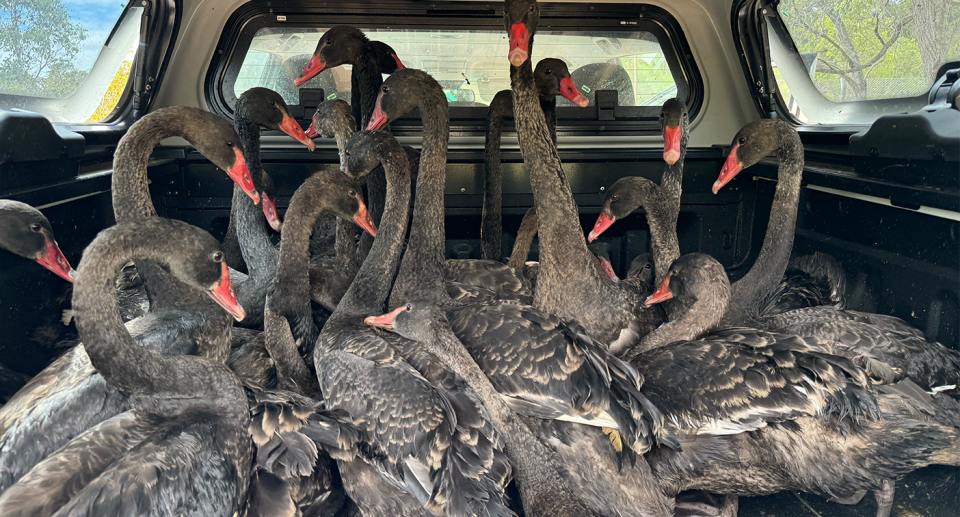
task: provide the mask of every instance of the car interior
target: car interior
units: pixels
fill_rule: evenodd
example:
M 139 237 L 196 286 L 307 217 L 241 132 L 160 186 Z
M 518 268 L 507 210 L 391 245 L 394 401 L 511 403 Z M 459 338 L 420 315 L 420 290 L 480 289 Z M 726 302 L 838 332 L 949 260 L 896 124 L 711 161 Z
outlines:
M 759 119 L 779 119 L 794 129 L 803 145 L 803 168 L 792 257 L 826 253 L 843 265 L 846 309 L 900 318 L 932 342 L 960 351 L 960 7 L 952 0 L 608 0 L 590 1 L 541 1 L 533 63 L 549 56 L 563 61 L 586 106 L 556 97 L 556 150 L 586 236 L 604 209 L 608 191 L 621 177 L 640 176 L 659 184 L 665 172 L 660 112 L 667 99 L 679 99 L 689 117 L 677 234 L 681 254 L 704 253 L 717 260 L 733 283 L 747 274 L 758 259 L 775 205 L 780 161 L 775 153 L 746 168 L 719 191 L 713 187 L 742 126 Z M 126 2 L 52 0 L 47 22 L 25 22 L 31 0 L 17 0 L 0 22 L 11 38 L 0 42 L 0 199 L 23 202 L 43 212 L 65 258 L 76 267 L 91 240 L 114 223 L 113 160 L 123 136 L 143 116 L 174 105 L 199 108 L 233 124 L 240 96 L 254 87 L 275 90 L 303 131 L 324 101 L 353 101 L 352 66 L 331 67 L 295 87 L 327 30 L 346 24 L 391 47 L 405 68 L 423 70 L 440 84 L 450 113 L 444 193 L 445 259 L 481 259 L 481 219 L 484 204 L 487 115 L 496 93 L 512 88 L 503 3 L 485 1 L 153 0 Z M 0 390 L 5 403 L 28 381 L 82 340 L 70 313 L 74 285 L 11 253 L 0 252 Z M 185 139 L 165 138 L 148 157 L 149 193 L 158 216 L 194 225 L 221 241 L 227 234 L 234 194 L 232 180 Z M 276 208 L 283 219 L 297 189 L 316 173 L 342 170 L 336 139 L 316 137 L 313 150 L 278 130 L 262 130 L 260 160 L 274 183 Z M 960 469 L 936 465 L 919 468 L 898 481 L 891 516 L 954 516 L 960 506 Z M 510 255 L 523 217 L 536 202 L 516 124 L 507 117 L 501 143 L 503 256 Z M 739 516 L 876 515 L 873 496 L 849 506 L 798 489 L 739 499 Z M 613 224 L 596 239 L 605 246 L 614 275 L 625 279 L 634 258 L 653 251 L 647 213 L 640 209 Z M 415 110 L 390 122 L 389 130 L 399 143 L 422 151 L 426 114 Z M 540 243 L 534 239 L 527 261 L 539 261 Z M 283 233 L 271 230 L 272 243 L 279 245 Z M 676 515 L 701 506 L 677 506 Z

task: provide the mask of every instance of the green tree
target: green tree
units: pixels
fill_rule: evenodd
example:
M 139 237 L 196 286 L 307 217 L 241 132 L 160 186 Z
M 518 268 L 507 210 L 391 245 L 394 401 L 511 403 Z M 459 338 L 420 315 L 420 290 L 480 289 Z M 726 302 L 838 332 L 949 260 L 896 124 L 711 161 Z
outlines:
M 87 35 L 86 28 L 73 22 L 61 0 L 0 0 L 0 92 L 12 94 L 51 97 L 63 97 L 70 94 L 87 75 L 86 71 L 77 70 L 73 64 L 74 59 Z
M 936 78 L 936 73 L 943 64 L 960 56 L 960 0 L 782 0 L 778 8 L 800 53 L 816 55 L 814 81 L 823 94 L 832 100 L 844 101 L 912 96 L 924 93 Z

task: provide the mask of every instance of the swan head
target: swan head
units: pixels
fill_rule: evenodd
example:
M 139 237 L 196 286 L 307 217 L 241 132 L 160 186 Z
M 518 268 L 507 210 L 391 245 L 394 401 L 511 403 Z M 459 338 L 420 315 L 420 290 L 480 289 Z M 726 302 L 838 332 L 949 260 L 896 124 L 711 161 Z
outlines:
M 662 210 L 661 205 L 662 201 L 659 186 L 646 178 L 638 177 L 625 177 L 616 181 L 606 192 L 601 213 L 588 237 L 590 243 L 610 227 L 614 222 L 627 216 L 641 208 L 648 210 Z
M 39 210 L 19 201 L 0 199 L 0 247 L 20 256 L 33 260 L 65 280 L 72 283 L 76 273 L 63 254 L 53 236 L 53 232 L 49 221 Z
M 383 315 L 367 317 L 364 322 L 368 325 L 391 331 L 410 340 L 421 343 L 430 342 L 435 338 L 438 322 L 446 321 L 445 317 L 437 305 L 425 300 L 416 300 L 403 305 Z
M 777 119 L 762 119 L 748 123 L 742 128 L 733 139 L 730 152 L 712 189 L 715 194 L 745 168 L 752 166 L 775 151 L 784 149 L 791 146 L 799 149 L 793 149 L 795 155 L 798 151 L 802 161 L 802 145 L 796 131 L 784 121 Z
M 509 36 L 509 48 L 508 59 L 513 67 L 519 67 L 529 59 L 530 45 L 538 26 L 540 13 L 539 6 L 536 0 L 506 0 L 504 7 L 504 24 Z
M 565 62 L 559 59 L 547 58 L 539 61 L 534 71 L 534 76 L 538 91 L 542 98 L 552 99 L 559 95 L 582 107 L 586 107 L 589 103 L 587 97 L 580 93 L 573 80 Z
M 659 120 L 664 140 L 663 160 L 669 165 L 673 165 L 680 159 L 681 149 L 688 137 L 688 113 L 686 105 L 677 98 L 673 98 L 666 101 L 663 105 L 659 116 Z
M 369 42 L 366 36 L 360 30 L 350 26 L 342 25 L 331 28 L 321 37 L 313 54 L 299 77 L 294 80 L 294 86 L 299 87 L 317 75 L 324 70 L 345 64 L 355 65 L 360 56 L 363 46 Z

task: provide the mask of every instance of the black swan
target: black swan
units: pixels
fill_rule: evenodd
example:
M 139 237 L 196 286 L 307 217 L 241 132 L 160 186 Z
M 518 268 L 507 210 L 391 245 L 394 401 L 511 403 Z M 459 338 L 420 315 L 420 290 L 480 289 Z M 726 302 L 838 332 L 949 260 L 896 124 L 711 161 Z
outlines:
M 667 205 L 663 207 L 663 215 L 670 217 L 662 222 L 666 225 L 662 234 L 669 233 L 676 234 L 676 225 L 680 207 L 680 198 L 682 190 L 682 171 L 689 138 L 689 122 L 686 105 L 675 98 L 666 101 L 661 108 L 659 120 L 662 135 L 664 139 L 663 157 L 667 165 L 662 176 L 660 186 Z M 634 191 L 637 187 L 637 182 L 632 176 L 619 179 L 607 190 L 600 216 L 588 236 L 591 243 L 617 220 L 627 216 L 640 206 Z M 667 267 L 680 255 L 664 257 L 654 261 Z M 661 271 L 656 273 L 655 281 L 659 282 L 665 274 Z M 660 245 L 658 249 L 665 250 L 673 249 L 669 246 Z M 652 230 L 651 239 L 655 237 Z
M 365 127 L 371 115 L 378 90 L 383 81 L 382 74 L 389 74 L 404 67 L 397 55 L 389 45 L 372 42 L 358 28 L 342 25 L 333 27 L 324 33 L 318 43 L 315 51 L 300 77 L 294 82 L 297 87 L 325 69 L 347 64 L 352 65 L 351 76 L 351 109 L 355 120 L 359 127 Z M 386 181 L 381 167 L 367 178 L 368 203 L 374 222 L 379 225 L 386 194 Z M 359 254 L 363 260 L 372 245 L 372 238 L 362 235 Z
M 511 471 L 501 451 L 501 438 L 483 416 L 483 410 L 464 393 L 464 385 L 446 367 L 415 347 L 394 348 L 405 344 L 363 324 L 364 317 L 383 313 L 399 262 L 408 216 L 410 191 L 407 155 L 391 135 L 377 131 L 362 131 L 353 136 L 348 147 L 348 170 L 361 177 L 382 163 L 387 173 L 388 193 L 384 214 L 374 244 L 354 281 L 321 332 L 313 355 L 320 386 L 328 407 L 342 409 L 358 419 L 358 426 L 369 435 L 369 448 L 375 455 L 352 461 L 341 461 L 341 472 L 347 492 L 366 515 L 410 515 L 428 510 L 434 513 L 457 516 L 488 512 L 492 515 L 509 515 L 502 492 Z
M 376 236 L 376 229 L 363 202 L 358 186 L 344 174 L 330 171 L 319 171 L 306 180 L 295 192 L 287 212 L 287 224 L 281 239 L 279 267 L 268 297 L 265 329 L 266 347 L 276 363 L 282 387 L 310 396 L 319 397 L 319 391 L 314 374 L 308 370 L 301 356 L 310 355 L 319 333 L 312 316 L 310 291 L 322 288 L 327 276 L 335 275 L 335 271 L 326 272 L 321 278 L 314 278 L 310 267 L 309 244 L 313 224 L 322 212 L 328 211 L 345 221 L 351 221 Z M 285 356 L 296 350 L 298 355 Z M 295 346 L 285 346 L 291 341 Z
M 652 257 L 651 253 L 641 253 L 632 259 L 626 274 L 625 280 L 629 280 L 634 279 L 639 289 L 644 292 L 650 290 L 654 287 L 654 275 Z
M 767 297 L 776 290 L 787 268 L 793 243 L 803 167 L 803 147 L 795 130 L 783 121 L 760 120 L 745 125 L 733 140 L 733 147 L 713 188 L 715 193 L 742 170 L 756 163 L 770 153 L 776 151 L 780 162 L 778 182 L 765 238 L 757 261 L 745 276 L 732 285 L 734 298 L 723 320 L 725 325 L 750 325 L 772 331 L 790 333 L 815 338 L 825 343 L 826 351 L 852 358 L 878 381 L 888 383 L 906 377 L 928 391 L 939 388 L 954 389 L 960 382 L 960 352 L 927 340 L 920 331 L 893 316 L 838 309 L 829 305 L 796 309 L 772 315 L 762 315 L 759 310 Z
M 489 104 L 485 142 L 485 186 L 481 222 L 481 259 L 501 261 L 502 219 L 502 177 L 500 155 L 501 140 L 504 118 L 513 116 L 512 90 L 504 90 L 497 93 Z M 589 102 L 580 94 L 570 75 L 566 63 L 558 59 L 548 58 L 539 61 L 534 71 L 540 102 L 553 143 L 556 144 L 556 96 L 562 95 L 576 104 L 584 106 Z
M 125 397 L 107 384 L 92 366 L 83 346 L 76 346 L 54 362 L 31 380 L 0 410 L 0 492 L 12 484 L 41 460 L 82 432 L 130 407 Z M 148 188 L 147 163 L 154 146 L 168 136 L 182 136 L 242 186 L 247 194 L 258 198 L 238 144 L 239 138 L 228 122 L 212 114 L 188 106 L 159 109 L 143 117 L 130 128 L 119 144 L 114 158 L 113 193 L 115 217 L 120 222 L 155 216 Z M 194 354 L 222 363 L 229 355 L 232 318 L 204 294 L 178 281 L 164 267 L 152 265 L 149 261 L 137 261 L 137 267 L 147 289 L 150 300 L 150 312 L 128 323 L 130 333 L 139 344 L 168 355 Z
M 234 275 L 234 284 L 240 301 L 247 310 L 247 317 L 239 326 L 256 329 L 263 329 L 263 314 L 266 292 L 275 277 L 277 269 L 278 251 L 271 240 L 259 211 L 235 187 L 230 221 L 224 241 L 224 249 L 229 259 L 236 249 L 242 256 L 241 263 L 246 266 L 247 276 Z M 280 222 L 276 209 L 273 182 L 262 166 L 260 159 L 260 127 L 282 131 L 314 150 L 314 143 L 287 112 L 287 108 L 280 94 L 265 88 L 251 88 L 242 94 L 238 100 L 234 125 L 241 138 L 247 163 L 255 184 L 261 192 L 263 211 L 274 230 L 280 231 Z
M 539 19 L 539 7 L 534 0 L 507 0 L 505 8 L 505 24 L 510 34 L 509 59 L 516 70 L 512 75 L 514 109 L 518 136 L 525 163 L 528 167 L 539 221 L 540 265 L 533 305 L 545 312 L 583 325 L 588 334 L 610 345 L 612 351 L 617 352 L 630 347 L 662 320 L 661 313 L 644 306 L 640 297 L 629 289 L 620 288 L 595 267 L 595 260 L 587 245 L 579 220 L 579 213 L 540 108 L 531 64 L 528 58 Z
M 654 267 L 666 275 L 648 302 L 676 301 L 677 317 L 644 338 L 640 345 L 626 353 L 645 377 L 644 392 L 664 413 L 669 427 L 675 427 L 684 447 L 678 452 L 659 448 L 646 456 L 667 496 L 689 489 L 703 489 L 731 495 L 755 495 L 792 488 L 843 496 L 840 472 L 845 466 L 834 468 L 834 476 L 817 487 L 809 471 L 822 463 L 820 452 L 830 452 L 832 458 L 848 458 L 838 427 L 888 432 L 894 437 L 882 443 L 899 447 L 899 456 L 883 457 L 872 452 L 884 467 L 883 476 L 897 468 L 895 478 L 923 465 L 901 457 L 909 442 L 898 443 L 901 429 L 913 429 L 914 422 L 895 421 L 884 429 L 872 418 L 860 418 L 848 423 L 843 417 L 858 411 L 867 417 L 877 416 L 876 403 L 865 374 L 848 359 L 830 354 L 819 340 L 737 327 L 706 334 L 718 326 L 730 297 L 729 282 L 720 264 L 706 255 L 689 255 L 677 260 L 669 271 L 658 260 L 679 254 L 675 232 L 668 230 L 670 203 L 656 184 L 643 178 L 633 178 L 632 197 L 646 212 L 652 235 Z M 903 383 L 879 399 L 882 422 L 890 422 L 890 405 L 923 417 L 922 426 L 937 426 L 929 421 L 943 416 L 915 385 Z M 892 484 L 878 473 L 867 485 L 884 490 L 881 495 L 885 502 L 892 498 Z M 871 466 L 869 454 L 863 452 L 860 463 L 844 473 Z M 757 465 L 768 461 L 767 449 L 776 450 L 782 463 Z M 735 498 L 730 497 L 723 511 L 736 511 Z M 850 446 L 859 453 L 870 439 Z M 935 439 L 925 443 L 934 450 L 942 445 Z M 818 449 L 820 442 L 829 442 L 832 449 Z M 788 371 L 789 367 L 808 370 L 806 374 Z M 928 460 L 951 464 L 950 457 Z M 937 427 L 931 436 L 943 436 L 943 430 Z M 691 441 L 690 428 L 700 429 Z M 819 370 L 826 367 L 835 373 L 829 375 Z M 678 385 L 686 387 L 682 394 L 675 391 Z M 742 461 L 743 470 L 730 467 Z M 658 249 L 665 244 L 672 250 Z
M 388 95 L 386 103 L 380 101 L 392 86 L 388 86 L 386 91 L 381 86 L 381 94 L 377 98 L 367 129 L 379 129 L 385 127 L 392 121 L 419 107 L 424 125 L 424 138 L 422 147 L 421 166 L 429 160 L 435 160 L 445 168 L 446 142 L 449 124 L 446 101 L 439 86 L 433 90 L 439 89 L 440 95 L 424 99 L 419 98 L 417 87 L 431 83 L 421 81 L 418 85 L 415 77 L 404 70 L 391 75 L 401 77 L 394 82 L 402 90 L 395 95 Z M 529 282 L 514 269 L 498 261 L 470 259 L 450 259 L 445 261 L 440 279 L 429 275 L 423 277 L 431 282 L 451 282 L 480 288 L 493 293 L 497 299 L 523 299 L 530 296 Z M 432 195 L 439 196 L 441 203 L 438 209 L 434 204 L 432 217 L 443 218 L 443 193 L 442 188 L 437 192 L 431 191 Z M 438 249 L 430 248 L 430 253 L 437 253 L 443 258 L 444 250 L 442 246 Z M 437 154 L 442 148 L 442 156 Z M 356 177 L 356 172 L 349 173 Z M 411 235 L 410 240 L 417 239 Z
M 42 213 L 27 204 L 12 200 L 0 199 L 0 247 L 22 257 L 35 261 L 69 282 L 73 282 L 75 272 L 63 255 L 54 238 L 50 223 Z M 0 364 L 0 403 L 4 403 L 27 383 L 31 378 Z
M 394 318 L 408 310 L 428 319 L 420 334 L 406 335 L 422 346 L 419 355 L 436 355 L 468 383 L 488 410 L 494 423 L 502 430 L 513 464 L 526 511 L 539 515 L 584 515 L 592 512 L 573 492 L 578 486 L 563 480 L 565 459 L 543 448 L 531 430 L 518 420 L 514 410 L 538 417 L 595 420 L 594 424 L 624 429 L 623 434 L 630 445 L 641 449 L 640 442 L 650 439 L 652 423 L 644 419 L 641 399 L 630 398 L 629 389 L 635 390 L 640 380 L 630 377 L 630 367 L 620 363 L 626 370 L 608 373 L 607 365 L 599 366 L 603 352 L 598 345 L 586 352 L 574 348 L 561 338 L 546 346 L 555 345 L 554 356 L 567 366 L 568 377 L 525 391 L 535 380 L 536 374 L 515 380 L 504 372 L 508 384 L 515 381 L 519 391 L 496 391 L 497 373 L 478 366 L 455 336 L 443 310 L 456 319 L 458 311 L 465 311 L 466 317 L 484 320 L 483 305 L 454 306 L 444 287 L 445 263 L 443 259 L 444 239 L 443 198 L 446 166 L 447 112 L 443 89 L 433 78 L 421 71 L 409 69 L 394 74 L 384 82 L 375 109 L 374 122 L 380 114 L 385 119 L 395 118 L 416 108 L 420 109 L 424 126 L 424 147 L 416 190 L 417 195 L 409 241 L 390 299 L 390 304 L 399 308 L 385 315 L 367 318 L 367 324 L 390 328 Z M 491 352 L 495 356 L 523 356 L 519 367 L 512 363 L 506 369 L 529 371 L 529 362 L 535 363 L 534 370 L 541 372 L 557 369 L 552 359 L 538 363 L 537 358 L 551 354 L 526 355 L 507 344 L 502 344 L 508 351 L 503 354 Z M 492 307 L 520 308 L 520 322 L 530 308 L 512 304 L 496 304 Z M 586 384 L 579 404 L 576 395 L 560 393 L 565 387 L 574 392 L 582 384 Z M 394 348 L 400 350 L 412 349 L 404 340 L 393 339 Z M 614 449 L 601 431 L 596 430 L 605 448 Z M 539 404 L 538 396 L 555 399 Z M 473 332 L 483 326 L 466 324 Z M 618 399 L 611 394 L 617 389 L 622 389 Z M 654 409 L 649 420 L 657 421 Z M 586 396 L 587 392 L 600 395 L 595 398 Z M 350 174 L 359 172 L 351 165 Z M 610 383 L 622 383 L 611 389 Z M 616 377 L 613 381 L 603 375 Z M 619 436 L 619 430 L 610 433 Z
M 333 256 L 326 254 L 322 255 L 311 252 L 310 282 L 312 299 L 327 311 L 332 312 L 356 275 L 363 259 L 358 248 L 355 225 L 349 220 L 336 218 L 336 231 Z M 330 100 L 319 104 L 308 130 L 308 135 L 335 139 L 340 159 L 340 167 L 343 171 L 347 165 L 346 149 L 347 143 L 357 130 L 356 123 L 350 111 L 350 106 L 343 100 Z M 315 241 L 311 238 L 311 248 Z M 327 214 L 320 214 L 321 219 Z
M 321 171 L 308 178 L 295 192 L 287 211 L 285 229 L 282 236 L 278 271 L 271 283 L 264 319 L 265 332 L 241 348 L 244 355 L 234 358 L 233 366 L 245 366 L 255 370 L 237 372 L 245 381 L 253 415 L 250 430 L 257 447 L 257 467 L 253 474 L 248 515 L 272 515 L 293 508 L 307 514 L 333 514 L 343 505 L 344 497 L 335 483 L 330 459 L 319 451 L 340 457 L 352 458 L 359 433 L 352 424 L 349 415 L 324 410 L 319 401 L 319 391 L 314 374 L 307 369 L 293 334 L 305 333 L 317 339 L 310 308 L 309 277 L 309 241 L 314 222 L 321 211 L 328 210 L 343 218 L 350 218 L 371 231 L 375 230 L 360 197 L 358 188 L 349 178 L 337 172 Z M 246 380 L 252 374 L 256 380 L 271 379 L 273 384 L 262 383 L 254 389 Z M 302 347 L 310 353 L 313 340 Z M 262 374 L 255 369 L 267 369 Z
M 237 304 L 218 242 L 205 232 L 181 222 L 152 217 L 123 223 L 102 232 L 83 253 L 72 301 L 78 328 L 92 363 L 115 389 L 129 396 L 134 410 L 105 421 L 82 434 L 36 466 L 0 496 L 0 513 L 6 516 L 119 514 L 156 516 L 187 513 L 231 517 L 240 509 L 247 490 L 252 451 L 247 433 L 248 403 L 239 382 L 227 367 L 205 358 L 163 355 L 154 350 L 137 345 L 119 316 L 113 283 L 122 266 L 130 259 L 149 259 L 168 268 L 180 282 L 223 307 L 229 315 L 242 320 L 244 310 Z
M 243 153 L 254 184 L 261 195 L 261 207 L 266 220 L 275 231 L 280 231 L 281 223 L 276 208 L 276 197 L 272 181 L 269 176 L 263 169 L 260 158 L 260 128 L 282 131 L 313 150 L 315 146 L 293 117 L 289 115 L 287 106 L 279 94 L 267 88 L 255 87 L 244 92 L 237 100 L 234 116 L 234 127 L 240 137 Z M 236 231 L 236 211 L 249 209 L 246 203 L 238 206 L 241 197 L 237 195 L 237 187 L 235 187 L 230 219 L 223 243 L 228 265 L 233 269 L 244 273 L 248 272 Z M 250 307 L 245 306 L 250 316 Z
M 930 464 L 960 465 L 960 437 L 955 425 L 936 422 L 937 407 L 929 396 L 909 381 L 872 392 L 866 374 L 847 359 L 818 352 L 809 339 L 751 329 L 737 328 L 707 332 L 718 325 L 731 291 L 723 266 L 705 254 L 690 254 L 677 259 L 648 303 L 655 303 L 676 297 L 685 311 L 681 318 L 662 326 L 644 339 L 645 352 L 636 358 L 637 367 L 645 377 L 644 392 L 663 410 L 669 426 L 674 427 L 683 447 L 680 451 L 657 448 L 645 456 L 664 492 L 671 497 L 684 490 L 697 489 L 734 496 L 759 496 L 783 490 L 799 490 L 839 499 L 867 490 L 877 490 L 878 517 L 888 516 L 893 502 L 893 480 Z M 735 512 L 736 504 L 725 504 L 727 510 Z
M 73 282 L 75 273 L 57 244 L 49 221 L 39 210 L 19 201 L 0 199 L 0 248 L 25 258 L 34 260 L 42 266 L 69 282 Z
M 432 317 L 434 331 L 442 333 L 441 341 L 430 342 L 450 355 L 446 357 L 464 367 L 474 361 L 468 357 L 460 359 L 458 338 L 481 367 L 457 372 L 474 382 L 484 383 L 484 373 L 507 404 L 496 411 L 500 423 L 513 430 L 507 439 L 514 440 L 530 434 L 526 429 L 519 437 L 508 416 L 514 411 L 534 418 L 565 420 L 606 428 L 627 456 L 648 450 L 660 425 L 658 413 L 637 390 L 640 382 L 630 367 L 608 354 L 601 345 L 531 307 L 511 303 L 451 305 L 441 282 L 446 268 L 442 259 L 444 244 L 443 200 L 447 126 L 446 105 L 440 85 L 428 75 L 415 69 L 395 73 L 384 82 L 374 112 L 389 120 L 419 107 L 424 125 L 424 146 L 409 245 L 403 259 L 390 301 L 392 307 L 423 298 L 448 310 L 449 323 L 441 316 Z M 515 464 L 522 494 L 531 489 L 532 480 L 546 475 L 551 484 L 537 488 L 547 492 L 530 494 L 539 509 L 546 499 L 573 490 L 576 502 L 556 500 L 557 507 L 601 514 L 607 509 L 602 497 L 595 497 L 589 480 L 572 478 L 564 479 L 555 465 L 587 460 L 585 454 L 559 457 L 546 464 L 537 464 L 549 458 L 541 452 L 528 457 L 528 446 L 510 457 Z M 595 429 L 593 442 L 612 457 L 616 448 L 600 429 Z M 492 391 L 485 391 L 483 400 L 497 402 Z

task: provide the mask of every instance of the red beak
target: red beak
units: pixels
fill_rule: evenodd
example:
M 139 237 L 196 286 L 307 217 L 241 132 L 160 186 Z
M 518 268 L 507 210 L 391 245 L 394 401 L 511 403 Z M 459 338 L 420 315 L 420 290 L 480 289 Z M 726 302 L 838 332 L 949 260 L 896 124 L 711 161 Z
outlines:
M 36 260 L 41 265 L 67 281 L 72 283 L 77 272 L 72 268 L 55 241 L 47 238 L 45 250 L 37 255 Z
M 509 61 L 513 66 L 518 67 L 522 65 L 529 57 L 529 43 L 530 35 L 525 24 L 521 23 L 516 23 L 511 26 L 509 38 L 509 46 L 510 50 L 508 56 Z
M 299 87 L 304 83 L 308 81 L 324 70 L 326 65 L 320 59 L 318 55 L 313 55 L 303 71 L 300 77 L 294 80 L 295 87 Z
M 372 316 L 365 318 L 364 322 L 368 325 L 390 330 L 393 329 L 395 317 L 405 310 L 407 309 L 404 305 L 392 311 L 377 317 Z
M 397 65 L 397 70 L 401 70 L 406 68 L 403 64 L 400 59 L 396 54 L 392 54 L 392 56 L 395 61 Z
M 282 227 L 282 223 L 278 215 L 274 199 L 270 198 L 266 193 L 262 193 L 262 208 L 265 216 L 269 224 L 275 231 L 280 232 Z
M 614 270 L 610 261 L 602 257 L 598 257 L 599 261 L 600 259 L 601 268 L 614 283 L 619 283 L 619 279 L 616 274 Z
M 303 130 L 293 117 L 284 112 L 282 121 L 279 127 L 280 130 L 308 147 L 311 151 L 315 150 L 315 145 L 313 141 Z
M 671 276 L 668 274 L 661 283 L 656 291 L 644 301 L 644 305 L 648 306 L 668 300 L 673 298 L 673 294 L 669 290 L 669 285 Z
M 316 128 L 316 119 L 317 115 L 315 114 L 311 120 L 311 124 L 306 132 L 306 136 L 311 139 L 319 136 L 319 132 Z
M 664 145 L 663 158 L 666 163 L 673 166 L 680 158 L 680 152 L 682 133 L 681 127 L 679 126 L 672 128 L 667 125 L 664 129 Z
M 616 218 L 609 212 L 609 208 L 605 208 L 601 213 L 597 220 L 593 229 L 588 236 L 588 242 L 592 242 L 615 222 Z
M 367 126 L 366 130 L 377 130 L 381 129 L 389 123 L 388 119 L 382 111 L 381 104 L 382 94 L 378 96 L 375 107 Z
M 226 263 L 222 263 L 222 272 L 220 281 L 217 284 L 208 294 L 222 307 L 238 321 L 242 321 L 245 317 L 245 312 L 242 306 L 239 305 L 229 277 L 229 271 Z
M 719 176 L 711 188 L 715 195 L 719 190 L 736 176 L 744 167 L 737 157 L 737 150 L 740 145 L 734 145 L 729 154 L 723 166 Z
M 560 94 L 572 102 L 579 105 L 581 107 L 585 107 L 589 104 L 589 100 L 583 95 L 579 91 L 576 87 L 571 77 L 566 77 L 560 81 Z
M 371 236 L 376 237 L 377 233 L 377 229 L 375 224 L 359 194 L 356 197 L 359 204 L 358 210 L 353 219 L 356 224 L 368 232 Z
M 249 171 L 241 150 L 238 148 L 234 148 L 235 154 L 235 163 L 227 172 L 228 176 L 253 200 L 255 204 L 260 204 L 260 196 L 253 184 Z

